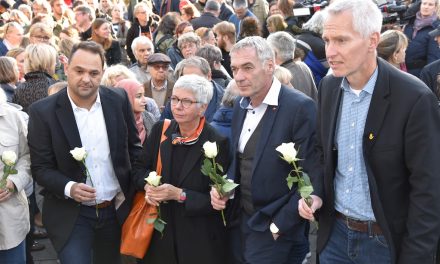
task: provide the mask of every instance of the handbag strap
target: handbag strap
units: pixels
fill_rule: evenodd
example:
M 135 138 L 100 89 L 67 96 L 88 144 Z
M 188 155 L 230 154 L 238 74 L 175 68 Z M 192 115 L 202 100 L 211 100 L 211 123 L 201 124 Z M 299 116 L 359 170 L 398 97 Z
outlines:
M 156 171 L 157 175 L 161 175 L 162 167 L 161 155 L 160 148 L 161 143 L 167 139 L 167 137 L 165 134 L 165 132 L 168 128 L 171 122 L 171 120 L 169 119 L 165 119 L 163 125 L 161 137 L 159 147 L 158 156 L 157 160 Z

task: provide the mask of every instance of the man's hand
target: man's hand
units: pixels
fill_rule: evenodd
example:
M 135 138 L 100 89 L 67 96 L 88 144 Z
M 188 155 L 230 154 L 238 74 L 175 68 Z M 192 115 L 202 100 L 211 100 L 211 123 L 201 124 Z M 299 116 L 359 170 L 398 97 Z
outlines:
M 8 200 L 11 196 L 15 189 L 15 186 L 13 182 L 9 179 L 7 179 L 5 189 L 0 189 L 0 202 L 3 202 Z
M 222 210 L 226 208 L 226 203 L 229 199 L 228 195 L 222 198 L 214 187 L 212 187 L 210 192 L 211 200 L 211 204 L 215 210 Z
M 147 197 L 153 201 L 161 202 L 162 201 L 174 200 L 178 201 L 180 196 L 180 194 L 182 191 L 182 189 L 176 187 L 170 184 L 163 184 L 157 187 L 151 186 L 149 186 L 146 190 L 146 197 Z
M 76 201 L 81 203 L 83 202 L 87 202 L 96 200 L 96 192 L 95 188 L 92 187 L 83 183 L 74 183 L 71 188 L 70 192 L 70 196 Z
M 311 197 L 313 201 L 311 207 L 309 207 L 303 198 L 298 202 L 298 209 L 300 216 L 306 219 L 314 221 L 314 212 L 320 208 L 321 208 L 322 204 L 323 203 L 321 198 L 315 195 L 311 195 Z

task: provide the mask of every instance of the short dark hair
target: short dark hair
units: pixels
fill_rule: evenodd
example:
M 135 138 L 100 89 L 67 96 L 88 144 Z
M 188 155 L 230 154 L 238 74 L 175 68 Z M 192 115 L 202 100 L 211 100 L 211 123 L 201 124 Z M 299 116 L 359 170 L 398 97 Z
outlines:
M 71 61 L 75 53 L 79 50 L 84 50 L 94 54 L 98 54 L 100 57 L 102 63 L 102 67 L 104 67 L 104 64 L 106 60 L 105 57 L 105 52 L 102 46 L 99 44 L 95 42 L 91 41 L 84 41 L 74 44 L 69 57 L 69 61 Z

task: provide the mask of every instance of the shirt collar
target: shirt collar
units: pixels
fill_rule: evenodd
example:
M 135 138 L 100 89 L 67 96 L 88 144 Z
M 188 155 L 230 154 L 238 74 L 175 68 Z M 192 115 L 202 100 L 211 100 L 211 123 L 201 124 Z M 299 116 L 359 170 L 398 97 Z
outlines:
M 12 44 L 6 39 L 3 39 L 3 43 L 6 47 L 9 51 L 10 50 L 14 48 Z
M 151 78 L 151 85 L 153 89 L 157 91 L 161 91 L 165 90 L 165 89 L 167 86 L 167 80 L 165 80 L 164 85 L 160 87 L 156 87 L 154 84 L 153 80 Z
M 272 84 L 269 90 L 262 103 L 267 105 L 278 106 L 278 101 L 279 95 L 281 88 L 281 84 L 277 78 L 273 78 Z M 250 104 L 251 101 L 249 97 L 243 97 L 240 101 L 240 107 L 243 109 L 248 109 L 253 107 Z
M 85 109 L 80 107 L 75 104 L 70 96 L 68 89 L 67 88 L 67 92 L 68 98 L 71 104 L 73 111 L 79 110 L 81 109 Z M 101 105 L 100 95 L 99 90 L 97 96 L 97 97 L 92 107 L 93 109 L 93 106 L 97 107 Z
M 376 66 L 375 70 L 368 81 L 362 89 L 362 91 L 364 91 L 371 95 L 372 93 L 373 95 L 374 88 L 377 80 L 378 74 L 378 67 Z M 344 77 L 341 83 L 341 88 L 346 91 L 350 91 L 350 86 L 346 77 Z

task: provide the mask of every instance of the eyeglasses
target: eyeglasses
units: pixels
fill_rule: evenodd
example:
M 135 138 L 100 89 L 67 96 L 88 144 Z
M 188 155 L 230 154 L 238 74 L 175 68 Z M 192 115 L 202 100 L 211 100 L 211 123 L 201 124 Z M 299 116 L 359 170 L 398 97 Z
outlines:
M 31 36 L 31 37 L 36 39 L 40 41 L 46 41 L 46 42 L 50 40 L 50 37 L 46 36 Z
M 169 65 L 161 64 L 155 64 L 153 65 L 152 65 L 155 70 L 161 70 L 159 69 L 167 70 L 169 67 Z
M 173 106 L 177 106 L 180 101 L 182 105 L 185 108 L 189 108 L 192 104 L 196 103 L 200 103 L 197 101 L 192 101 L 189 99 L 180 99 L 174 96 L 173 95 L 170 99 L 171 101 L 171 105 Z

